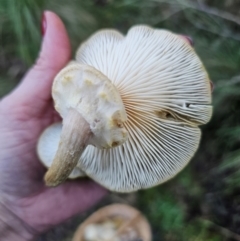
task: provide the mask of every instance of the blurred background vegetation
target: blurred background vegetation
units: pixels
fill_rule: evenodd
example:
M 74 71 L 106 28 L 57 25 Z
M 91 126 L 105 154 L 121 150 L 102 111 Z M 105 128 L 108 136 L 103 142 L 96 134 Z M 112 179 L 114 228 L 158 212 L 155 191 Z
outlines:
M 164 185 L 129 195 L 120 195 L 112 194 L 99 206 L 114 202 L 125 202 L 135 206 L 144 212 L 151 224 L 155 241 L 163 240 L 168 241 L 201 241 L 240 240 L 240 0 L 234 0 L 86 0 L 50 0 L 0 0 L 0 96 L 7 94 L 17 84 L 28 68 L 34 61 L 38 53 L 41 41 L 40 26 L 41 15 L 44 9 L 52 10 L 60 15 L 66 25 L 72 42 L 73 52 L 79 44 L 92 33 L 101 28 L 115 28 L 125 33 L 132 25 L 142 23 L 158 28 L 164 28 L 193 37 L 194 46 L 205 65 L 215 86 L 213 96 L 214 114 L 210 123 L 203 127 L 203 134 L 200 148 L 188 167 L 174 179 Z M 84 217 L 80 216 L 42 236 L 39 240 L 71 240 L 72 232 Z

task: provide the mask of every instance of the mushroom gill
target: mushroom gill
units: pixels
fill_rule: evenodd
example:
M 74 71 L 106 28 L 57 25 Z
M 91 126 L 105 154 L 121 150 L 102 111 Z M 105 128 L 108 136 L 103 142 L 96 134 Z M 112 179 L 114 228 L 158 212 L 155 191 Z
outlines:
M 79 63 L 93 66 L 107 76 L 119 90 L 127 113 L 128 118 L 124 125 L 129 134 L 129 139 L 122 145 L 112 149 L 102 150 L 89 146 L 84 154 L 77 165 L 92 178 L 109 189 L 121 192 L 127 192 L 150 187 L 165 182 L 174 176 L 185 167 L 195 153 L 199 144 L 201 133 L 199 126 L 208 122 L 212 114 L 210 82 L 208 75 L 193 48 L 177 35 L 164 30 L 155 30 L 146 26 L 136 26 L 129 30 L 125 38 L 115 31 L 101 31 L 94 35 L 79 48 L 76 58 Z
M 202 63 L 192 47 L 182 37 L 165 30 L 153 29 L 147 26 L 135 26 L 129 30 L 125 37 L 120 33 L 114 30 L 105 30 L 97 32 L 82 44 L 76 53 L 76 60 L 69 65 L 56 77 L 53 87 L 53 96 L 56 108 L 64 119 L 70 107 L 84 116 L 89 125 L 95 139 L 90 138 L 85 149 L 81 154 L 77 163 L 77 168 L 108 189 L 119 192 L 129 192 L 154 186 L 164 182 L 173 177 L 183 169 L 191 159 L 197 150 L 201 136 L 200 125 L 205 124 L 210 120 L 212 114 L 211 97 L 211 84 L 207 73 Z M 65 73 L 70 73 L 71 85 Z M 108 91 L 101 91 L 106 87 Z M 99 126 L 97 131 L 93 128 Z

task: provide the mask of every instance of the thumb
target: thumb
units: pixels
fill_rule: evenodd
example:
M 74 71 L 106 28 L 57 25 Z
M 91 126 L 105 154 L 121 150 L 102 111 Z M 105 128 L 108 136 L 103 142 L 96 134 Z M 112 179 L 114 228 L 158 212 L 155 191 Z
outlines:
M 53 80 L 56 75 L 68 62 L 70 57 L 71 51 L 70 42 L 64 25 L 58 16 L 54 13 L 49 11 L 45 11 L 43 17 L 42 24 L 44 35 L 40 54 L 35 64 L 28 72 L 16 90 L 11 94 L 15 94 L 18 99 L 19 103 L 30 103 L 38 98 L 38 99 L 46 101 L 51 98 L 51 88 Z

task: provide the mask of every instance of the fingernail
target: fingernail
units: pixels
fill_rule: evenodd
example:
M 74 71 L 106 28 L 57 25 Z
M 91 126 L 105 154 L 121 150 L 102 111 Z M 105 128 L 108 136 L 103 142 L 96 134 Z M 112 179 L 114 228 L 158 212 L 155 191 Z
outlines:
M 195 46 L 194 45 L 193 39 L 189 36 L 184 35 L 183 37 L 185 37 L 191 46 Z
M 214 90 L 214 85 L 212 81 L 210 81 L 210 86 L 212 94 Z
M 45 13 L 43 11 L 41 22 L 41 32 L 42 36 L 44 36 L 46 31 L 47 25 Z

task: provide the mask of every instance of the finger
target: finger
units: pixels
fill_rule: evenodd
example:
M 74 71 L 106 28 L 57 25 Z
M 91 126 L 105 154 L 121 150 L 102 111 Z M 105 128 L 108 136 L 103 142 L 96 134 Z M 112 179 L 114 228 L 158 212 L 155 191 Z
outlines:
M 42 232 L 49 228 L 58 224 L 81 212 L 85 211 L 92 206 L 98 202 L 106 195 L 107 191 L 101 187 L 97 184 L 90 180 L 80 180 L 76 181 L 69 181 L 62 185 L 55 188 L 46 188 L 44 192 L 37 196 L 28 199 L 27 204 L 25 200 L 24 205 L 28 205 L 28 211 L 25 213 L 20 215 L 23 220 L 27 222 L 31 226 L 38 230 L 36 231 Z
M 210 81 L 210 86 L 212 94 L 214 90 L 214 85 L 212 81 Z
M 187 43 L 193 47 L 194 46 L 194 42 L 192 38 L 190 36 L 184 35 L 179 35 L 180 37 L 184 39 Z
M 35 100 L 35 104 L 38 99 L 45 100 L 49 100 L 51 96 L 51 87 L 53 80 L 55 76 L 68 62 L 70 57 L 71 51 L 69 39 L 64 25 L 60 19 L 54 12 L 46 11 L 43 16 L 43 23 L 45 31 L 42 44 L 40 55 L 35 64 L 29 71 L 21 83 L 18 87 L 14 92 L 20 102 L 30 103 Z

